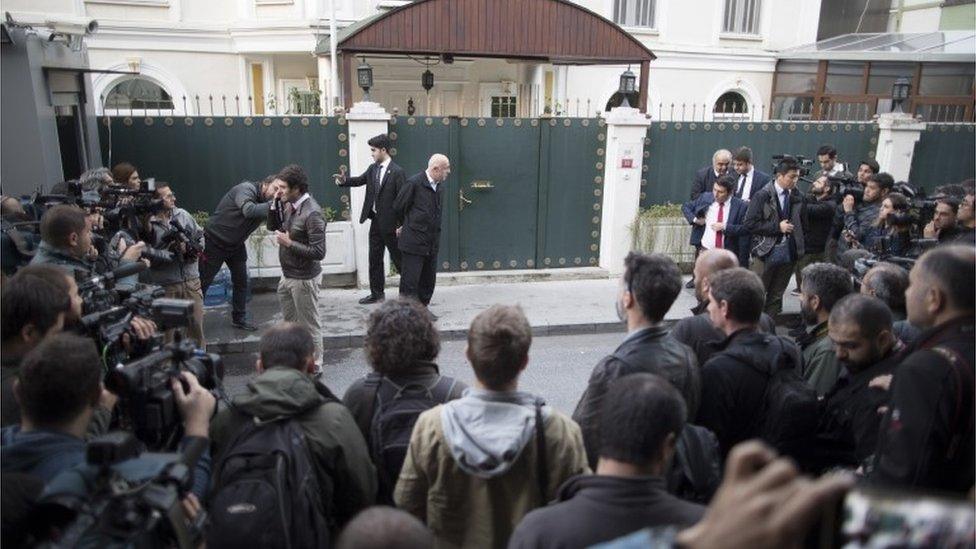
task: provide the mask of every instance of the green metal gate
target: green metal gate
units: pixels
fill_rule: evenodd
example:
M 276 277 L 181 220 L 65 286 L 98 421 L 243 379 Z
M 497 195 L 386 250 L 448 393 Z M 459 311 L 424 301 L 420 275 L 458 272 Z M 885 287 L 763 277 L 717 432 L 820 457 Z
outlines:
M 913 184 L 922 185 L 930 194 L 937 186 L 949 183 L 958 183 L 964 180 L 976 178 L 976 160 L 973 155 L 976 148 L 976 127 L 972 124 L 947 124 L 929 123 L 915 146 L 910 175 L 910 180 Z
M 302 166 L 308 173 L 312 195 L 336 219 L 349 219 L 349 198 L 347 190 L 334 186 L 331 175 L 342 165 L 348 165 L 348 127 L 344 118 L 328 117 L 117 117 L 100 119 L 102 153 L 106 165 L 127 161 L 134 164 L 143 178 L 152 177 L 171 184 L 180 206 L 189 211 L 211 211 L 229 188 L 244 180 L 258 181 L 292 163 Z
M 410 175 L 423 170 L 430 155 L 436 152 L 447 154 L 451 161 L 452 173 L 447 182 L 440 254 L 441 271 L 516 269 L 596 265 L 598 260 L 605 130 L 603 121 L 594 119 L 470 118 L 394 118 L 391 122 L 391 136 L 395 144 L 394 158 Z

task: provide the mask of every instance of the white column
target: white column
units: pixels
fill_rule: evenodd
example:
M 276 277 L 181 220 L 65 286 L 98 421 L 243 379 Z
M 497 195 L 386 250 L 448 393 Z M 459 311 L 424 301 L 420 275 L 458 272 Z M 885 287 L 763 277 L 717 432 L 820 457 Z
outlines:
M 356 102 L 346 115 L 348 126 L 348 143 L 349 173 L 357 175 L 363 173 L 373 161 L 367 141 L 374 136 L 388 132 L 388 123 L 391 117 L 380 104 L 371 102 Z M 371 221 L 361 224 L 359 222 L 366 190 L 365 186 L 350 188 L 350 213 L 354 234 L 355 261 L 357 273 L 357 283 L 360 288 L 369 288 L 368 260 L 368 237 Z
M 909 114 L 903 113 L 888 113 L 878 116 L 879 133 L 875 158 L 879 164 L 882 171 L 890 173 L 896 181 L 908 181 L 910 172 L 915 144 L 920 138 L 921 132 L 925 130 L 927 124 L 917 120 Z
M 332 63 L 330 58 L 324 54 L 317 56 L 317 70 L 318 86 L 320 94 L 320 102 L 323 114 L 327 116 L 332 115 L 335 99 L 331 94 L 331 69 Z
M 651 120 L 635 108 L 618 107 L 611 110 L 607 117 L 606 145 L 599 266 L 613 275 L 622 274 L 624 269 L 623 261 L 631 247 L 631 232 L 629 228 L 635 221 L 638 211 L 640 199 L 640 184 L 642 172 L 644 139 Z

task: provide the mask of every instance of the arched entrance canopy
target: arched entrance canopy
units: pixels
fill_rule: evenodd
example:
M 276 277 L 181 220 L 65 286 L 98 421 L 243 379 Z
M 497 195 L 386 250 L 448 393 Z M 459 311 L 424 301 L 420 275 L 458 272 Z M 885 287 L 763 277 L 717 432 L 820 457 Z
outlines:
M 352 81 L 352 57 L 359 53 L 435 56 L 449 55 L 530 60 L 568 65 L 617 64 L 640 64 L 639 109 L 646 111 L 649 64 L 656 56 L 635 38 L 615 24 L 589 10 L 565 0 L 417 0 L 404 6 L 359 22 L 341 31 L 338 37 L 338 50 L 342 53 L 343 87 L 347 103 L 351 101 Z

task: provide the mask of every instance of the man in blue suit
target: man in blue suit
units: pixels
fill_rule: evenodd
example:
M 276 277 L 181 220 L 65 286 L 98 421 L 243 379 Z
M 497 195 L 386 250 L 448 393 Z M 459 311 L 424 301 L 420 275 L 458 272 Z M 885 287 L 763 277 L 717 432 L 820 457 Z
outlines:
M 753 162 L 751 149 L 747 147 L 742 147 L 738 149 L 733 157 L 733 167 L 735 172 L 736 184 L 733 196 L 742 200 L 748 203 L 753 195 L 768 184 L 771 180 L 771 176 L 759 170 L 755 169 Z
M 739 259 L 741 265 L 748 265 L 749 253 L 749 234 L 744 228 L 743 223 L 748 203 L 733 196 L 737 179 L 731 175 L 723 175 L 713 185 L 712 192 L 702 193 L 698 198 L 685 203 L 682 207 L 683 215 L 693 227 L 689 243 L 700 250 L 723 248 L 732 251 Z

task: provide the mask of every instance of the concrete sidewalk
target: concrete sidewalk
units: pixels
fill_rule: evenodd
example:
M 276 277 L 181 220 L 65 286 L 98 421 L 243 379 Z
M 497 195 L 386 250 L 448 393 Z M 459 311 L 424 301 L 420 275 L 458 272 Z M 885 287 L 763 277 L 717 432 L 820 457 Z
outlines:
M 437 324 L 443 339 L 463 338 L 472 320 L 477 314 L 493 304 L 520 304 L 524 310 L 536 336 L 590 333 L 623 332 L 625 328 L 616 315 L 614 304 L 619 288 L 619 278 L 603 278 L 578 279 L 549 279 L 542 281 L 526 281 L 522 278 L 512 278 L 510 283 L 497 278 L 487 282 L 474 284 L 452 280 L 442 286 L 440 277 L 430 307 L 431 311 L 439 317 Z M 283 320 L 276 293 L 255 293 L 248 305 L 249 319 L 260 328 L 257 332 L 246 332 L 232 328 L 229 304 L 205 308 L 205 331 L 209 351 L 221 353 L 255 352 L 261 335 L 265 329 Z M 360 305 L 356 302 L 369 290 L 349 289 L 323 289 L 320 302 L 324 341 L 326 348 L 348 348 L 362 346 L 368 314 L 378 305 Z M 691 315 L 690 310 L 696 303 L 693 290 L 683 289 L 665 320 L 674 321 Z M 797 298 L 790 296 L 791 284 L 784 299 L 784 313 L 798 313 L 799 306 Z M 387 296 L 396 296 L 396 286 L 388 285 Z

